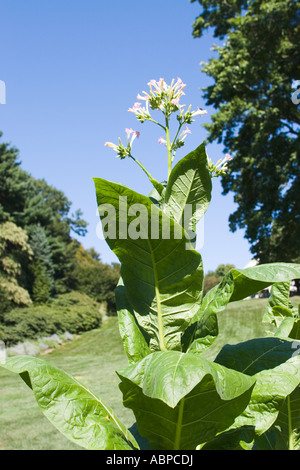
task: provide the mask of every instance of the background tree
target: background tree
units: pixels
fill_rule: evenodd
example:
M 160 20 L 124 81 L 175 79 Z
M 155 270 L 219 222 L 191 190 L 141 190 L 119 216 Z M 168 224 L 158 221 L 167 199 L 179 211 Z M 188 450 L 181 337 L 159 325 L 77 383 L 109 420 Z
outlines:
M 203 294 L 206 295 L 206 293 L 216 285 L 220 283 L 225 274 L 235 267 L 234 265 L 230 264 L 220 264 L 215 271 L 208 271 L 206 275 L 204 277 L 204 285 Z
M 54 273 L 51 249 L 50 244 L 45 229 L 39 225 L 33 225 L 28 228 L 29 238 L 29 243 L 33 253 L 33 258 L 29 266 L 29 270 L 32 277 L 29 274 L 30 284 L 27 288 L 31 294 L 32 300 L 36 303 L 46 303 L 50 300 L 54 287 Z
M 20 260 L 22 256 L 28 259 L 33 255 L 28 241 L 27 233 L 22 228 L 18 227 L 12 222 L 6 222 L 0 225 L 0 319 L 4 312 L 16 306 L 27 306 L 31 304 L 31 300 L 28 292 L 19 283 L 19 279 L 21 272 L 21 264 Z
M 118 282 L 120 275 L 120 266 L 116 262 L 113 266 L 101 262 L 100 256 L 93 248 L 86 250 L 80 245 L 76 255 L 77 264 L 75 273 L 77 282 L 76 288 L 77 290 L 86 294 L 90 297 L 98 302 L 105 302 L 107 307 L 107 313 L 110 315 L 116 315 L 116 308 L 114 291 Z
M 26 259 L 22 266 L 20 278 L 23 286 L 32 294 L 35 276 L 43 272 L 43 276 L 50 277 L 52 294 L 61 294 L 74 289 L 76 282 L 74 275 L 76 264 L 75 256 L 80 242 L 71 237 L 75 233 L 81 236 L 85 235 L 87 231 L 87 223 L 83 220 L 81 211 L 77 210 L 70 215 L 72 204 L 63 192 L 50 185 L 44 179 L 36 179 L 22 169 L 18 160 L 19 154 L 17 149 L 3 142 L 0 146 L 0 223 L 11 221 L 26 231 L 31 237 L 31 243 L 34 243 L 34 256 L 30 269 Z M 46 293 L 47 288 L 43 294 L 43 299 Z M 44 278 L 47 285 L 50 283 Z M 44 250 L 43 256 L 40 250 Z M 49 258 L 45 262 L 45 256 Z M 35 266 L 36 263 L 43 266 Z M 51 257 L 51 268 L 49 263 Z M 39 286 L 43 284 L 38 281 Z
M 226 40 L 223 45 L 214 48 L 217 55 L 203 66 L 203 71 L 213 79 L 213 84 L 203 89 L 207 105 L 212 105 L 217 111 L 212 116 L 212 122 L 206 125 L 209 142 L 216 141 L 224 144 L 224 150 L 234 156 L 229 166 L 229 172 L 222 178 L 223 194 L 233 191 L 237 209 L 229 218 L 230 229 L 245 228 L 245 236 L 251 244 L 251 251 L 260 262 L 290 261 L 300 262 L 300 245 L 299 241 L 300 225 L 300 108 L 290 100 L 295 90 L 295 80 L 300 79 L 300 3 L 296 0 L 197 0 L 203 9 L 193 25 L 193 35 L 200 38 L 206 28 L 213 28 L 215 37 Z

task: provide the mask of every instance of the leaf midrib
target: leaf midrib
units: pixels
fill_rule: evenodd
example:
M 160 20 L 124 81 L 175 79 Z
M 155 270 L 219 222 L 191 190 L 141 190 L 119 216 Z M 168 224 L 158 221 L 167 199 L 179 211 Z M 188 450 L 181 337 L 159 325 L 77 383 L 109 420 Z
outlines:
M 149 248 L 153 269 L 155 293 L 157 306 L 157 317 L 158 325 L 159 345 L 161 350 L 163 351 L 167 351 L 166 345 L 165 344 L 165 340 L 164 336 L 163 327 L 162 312 L 160 296 L 159 283 L 157 271 L 156 267 L 156 263 L 153 250 L 150 242 L 148 238 L 147 241 Z

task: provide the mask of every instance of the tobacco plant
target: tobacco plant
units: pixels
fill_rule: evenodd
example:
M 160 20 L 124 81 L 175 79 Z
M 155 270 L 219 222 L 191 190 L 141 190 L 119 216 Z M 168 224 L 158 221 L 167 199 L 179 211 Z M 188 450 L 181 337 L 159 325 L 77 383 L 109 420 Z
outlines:
M 300 449 L 300 355 L 300 312 L 289 301 L 290 281 L 300 277 L 300 265 L 287 263 L 266 264 L 246 269 L 231 269 L 221 282 L 203 297 L 203 268 L 201 256 L 195 249 L 196 226 L 207 210 L 211 199 L 212 179 L 224 173 L 230 160 L 229 155 L 215 164 L 207 157 L 204 143 L 173 165 L 176 151 L 183 146 L 191 124 L 196 116 L 204 114 L 203 110 L 192 111 L 180 102 L 185 84 L 179 79 L 168 85 L 161 79 L 149 81 L 149 91 L 137 96 L 138 100 L 130 110 L 141 123 L 148 121 L 158 125 L 164 132 L 158 143 L 167 147 L 167 181 L 160 182 L 153 178 L 143 164 L 132 155 L 132 143 L 139 133 L 127 128 L 127 143 L 106 143 L 121 159 L 129 158 L 139 165 L 154 187 L 147 197 L 123 185 L 99 178 L 94 179 L 100 216 L 106 241 L 121 262 L 121 277 L 116 290 L 116 298 L 120 333 L 129 364 L 126 368 L 118 371 L 124 406 L 133 410 L 135 422 L 129 430 L 107 405 L 73 377 L 39 358 L 25 357 L 8 358 L 2 366 L 19 375 L 32 390 L 43 413 L 65 436 L 86 449 L 138 450 L 143 449 L 163 450 L 212 449 Z M 218 336 L 218 315 L 231 302 L 239 301 L 269 286 L 273 287 L 263 320 L 274 325 L 275 333 L 236 344 L 224 346 L 213 360 L 207 360 L 203 355 Z M 171 116 L 176 114 L 177 130 L 171 139 Z M 154 110 L 163 113 L 163 123 L 153 118 Z

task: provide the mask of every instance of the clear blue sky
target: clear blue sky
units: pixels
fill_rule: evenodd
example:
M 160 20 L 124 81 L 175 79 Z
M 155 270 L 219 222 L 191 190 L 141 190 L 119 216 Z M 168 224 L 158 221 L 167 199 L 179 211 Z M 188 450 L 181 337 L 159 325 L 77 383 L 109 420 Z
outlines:
M 0 128 L 3 132 L 3 139 L 19 149 L 23 168 L 37 178 L 45 178 L 48 183 L 63 191 L 73 203 L 73 210 L 80 208 L 89 224 L 87 237 L 80 239 L 85 247 L 94 247 L 101 255 L 102 260 L 109 263 L 117 260 L 105 242 L 97 237 L 96 230 L 99 219 L 96 213 L 96 202 L 92 177 L 101 177 L 124 184 L 146 195 L 151 188 L 146 178 L 131 160 L 119 161 L 112 150 L 104 146 L 105 141 L 117 142 L 119 136 L 125 139 L 125 128 L 130 127 L 141 132 L 140 138 L 134 142 L 134 155 L 143 162 L 157 180 L 166 179 L 167 164 L 163 149 L 157 142 L 161 132 L 151 123 L 140 124 L 128 109 L 136 100 L 136 94 L 146 89 L 148 80 L 163 77 L 168 82 L 179 76 L 187 85 L 184 103 L 206 108 L 208 113 L 190 126 L 192 133 L 186 140 L 186 145 L 177 152 L 177 160 L 200 144 L 207 135 L 202 125 L 210 120 L 213 109 L 207 108 L 202 100 L 200 88 L 211 82 L 200 70 L 200 61 L 205 61 L 213 55 L 211 48 L 214 41 L 210 33 L 200 39 L 192 38 L 192 24 L 199 12 L 200 5 L 186 0 L 153 0 L 149 2 L 134 0 L 123 1 L 81 0 L 3 0 L 1 4 L 0 79 L 5 81 L 7 93 L 5 105 L 0 105 Z M 242 230 L 232 233 L 228 229 L 228 216 L 235 208 L 232 195 L 222 196 L 220 182 L 214 178 L 213 199 L 204 219 L 204 244 L 201 250 L 205 271 L 214 269 L 221 263 L 231 263 L 243 268 L 252 257 Z M 222 145 L 212 144 L 206 149 L 214 162 L 224 156 Z

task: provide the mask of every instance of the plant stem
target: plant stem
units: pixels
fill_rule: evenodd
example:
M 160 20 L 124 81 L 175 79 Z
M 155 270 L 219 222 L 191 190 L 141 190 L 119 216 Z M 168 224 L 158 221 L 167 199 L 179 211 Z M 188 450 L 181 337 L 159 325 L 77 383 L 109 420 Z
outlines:
M 181 433 L 182 427 L 183 412 L 184 408 L 185 399 L 183 398 L 182 398 L 179 405 L 178 414 L 178 418 L 176 427 L 176 431 L 174 443 L 174 450 L 179 450 L 180 448 Z
M 162 313 L 160 297 L 159 284 L 156 266 L 156 261 L 154 255 L 153 248 L 148 238 L 147 243 L 148 241 L 149 250 L 151 254 L 151 258 L 152 262 L 154 278 L 155 287 L 155 291 L 157 307 L 157 318 L 158 326 L 159 346 L 161 351 L 167 351 L 167 348 L 165 344 L 165 340 L 164 336 L 163 325 Z
M 288 396 L 287 399 L 288 420 L 288 426 L 289 444 L 289 450 L 294 450 L 293 440 L 292 429 L 292 424 L 291 409 L 290 400 L 290 396 Z
M 130 153 L 129 156 L 133 161 L 139 165 L 141 169 L 145 172 L 149 179 L 151 180 L 155 179 L 152 176 L 146 169 L 139 160 L 135 159 Z
M 166 139 L 167 143 L 168 159 L 168 180 L 170 175 L 172 167 L 172 156 L 170 140 L 169 125 L 169 120 L 167 116 L 166 117 Z
M 148 119 L 149 121 L 154 123 L 161 127 L 163 130 L 166 130 L 165 126 L 164 126 L 152 118 Z

